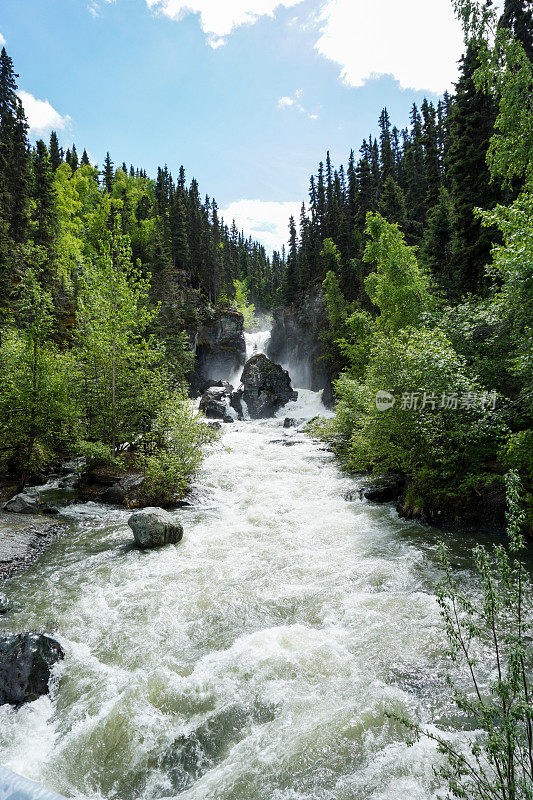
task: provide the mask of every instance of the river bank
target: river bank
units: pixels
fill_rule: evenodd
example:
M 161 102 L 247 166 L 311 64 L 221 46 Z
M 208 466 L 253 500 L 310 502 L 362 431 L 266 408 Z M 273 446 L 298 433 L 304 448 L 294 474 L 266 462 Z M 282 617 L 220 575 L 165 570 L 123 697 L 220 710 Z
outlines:
M 210 452 L 198 480 L 199 504 L 174 512 L 186 531 L 182 543 L 145 553 L 132 547 L 128 510 L 94 503 L 74 503 L 61 511 L 72 534 L 56 540 L 35 565 L 3 586 L 17 608 L 2 621 L 11 631 L 36 630 L 53 633 L 66 653 L 54 692 L 18 710 L 0 707 L 0 762 L 54 791 L 81 800 L 158 800 L 164 798 L 239 800 L 340 800 L 359 795 L 376 800 L 433 800 L 439 791 L 432 770 L 437 758 L 433 745 L 424 741 L 409 749 L 404 733 L 385 716 L 392 709 L 442 726 L 453 725 L 452 705 L 445 691 L 442 629 L 433 589 L 439 573 L 434 530 L 399 518 L 391 505 L 377 506 L 359 497 L 360 483 L 338 472 L 333 455 L 296 428 L 284 428 L 285 415 L 303 420 L 324 412 L 319 395 L 305 390 L 272 420 L 244 421 L 225 426 L 222 441 Z M 453 550 L 453 562 L 464 582 L 471 583 L 471 538 L 438 532 Z

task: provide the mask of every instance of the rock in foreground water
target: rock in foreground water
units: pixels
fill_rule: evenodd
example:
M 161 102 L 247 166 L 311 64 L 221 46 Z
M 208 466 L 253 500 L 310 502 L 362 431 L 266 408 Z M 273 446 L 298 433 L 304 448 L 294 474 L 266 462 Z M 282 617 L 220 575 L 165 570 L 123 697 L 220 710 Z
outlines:
M 0 639 L 0 705 L 7 704 L 18 706 L 35 700 L 48 692 L 52 667 L 65 656 L 63 650 L 58 642 L 48 636 L 32 633 L 24 633 Z
M 6 594 L 0 593 L 0 614 L 4 614 L 8 612 L 12 606 L 10 601 Z
M 140 548 L 147 549 L 159 547 L 168 544 L 178 543 L 183 537 L 183 527 L 166 510 L 159 508 L 149 507 L 133 514 L 130 518 L 128 523 L 133 532 L 135 542 Z
M 242 398 L 246 403 L 249 415 L 253 419 L 270 418 L 289 401 L 297 400 L 299 394 L 293 390 L 289 373 L 278 364 L 273 362 L 263 354 L 257 354 L 248 360 L 245 364 L 241 379 L 243 385 Z

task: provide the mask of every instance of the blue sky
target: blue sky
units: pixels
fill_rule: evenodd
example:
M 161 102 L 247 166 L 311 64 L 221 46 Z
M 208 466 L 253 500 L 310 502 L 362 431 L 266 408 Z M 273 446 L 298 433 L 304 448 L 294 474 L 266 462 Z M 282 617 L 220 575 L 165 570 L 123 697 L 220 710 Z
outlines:
M 74 141 L 80 152 L 85 146 L 94 162 L 101 164 L 108 149 L 115 164 L 132 163 L 154 174 L 158 165 L 166 163 L 175 175 L 183 162 L 188 178 L 197 177 L 201 192 L 215 197 L 228 222 L 233 215 L 243 228 L 271 248 L 286 240 L 287 217 L 307 196 L 309 177 L 328 148 L 335 164 L 346 161 L 350 148 L 358 149 L 363 138 L 376 131 L 379 112 L 386 104 L 394 124 L 405 125 L 411 105 L 426 96 L 437 97 L 456 80 L 456 62 L 461 50 L 461 34 L 448 0 L 316 0 L 74 0 L 1 0 L 0 33 L 20 75 L 19 83 L 34 138 L 47 138 L 53 126 L 65 147 Z

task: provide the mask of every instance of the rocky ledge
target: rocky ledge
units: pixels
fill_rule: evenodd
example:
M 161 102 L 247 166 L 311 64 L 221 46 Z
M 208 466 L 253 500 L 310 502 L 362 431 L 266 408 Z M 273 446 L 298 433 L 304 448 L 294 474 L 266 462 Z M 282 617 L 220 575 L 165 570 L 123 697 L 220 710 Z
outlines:
M 406 492 L 399 497 L 396 508 L 400 518 L 419 520 L 430 525 L 453 530 L 462 530 L 499 535 L 506 531 L 506 506 L 505 487 L 501 481 L 496 481 L 478 491 L 472 490 L 461 497 L 449 498 L 444 496 L 427 499 L 421 497 L 413 486 L 409 486 Z
M 42 553 L 47 546 L 61 535 L 65 530 L 65 524 L 50 521 L 45 517 L 38 515 L 27 515 L 21 516 L 17 514 L 1 512 L 0 517 L 0 582 L 14 574 L 29 567 Z

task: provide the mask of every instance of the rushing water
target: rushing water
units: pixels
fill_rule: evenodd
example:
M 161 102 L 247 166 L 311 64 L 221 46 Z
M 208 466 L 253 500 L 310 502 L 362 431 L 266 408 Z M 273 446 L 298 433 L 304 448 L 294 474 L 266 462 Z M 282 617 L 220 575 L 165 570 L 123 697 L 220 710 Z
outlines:
M 176 513 L 186 529 L 182 543 L 146 553 L 132 548 L 127 511 L 87 503 L 63 510 L 72 532 L 54 544 L 28 573 L 10 581 L 5 590 L 20 606 L 6 621 L 13 630 L 41 629 L 57 636 L 67 653 L 53 694 L 16 710 L 0 707 L 0 762 L 53 790 L 73 798 L 137 800 L 179 796 L 183 800 L 425 800 L 436 797 L 435 750 L 427 740 L 407 748 L 405 732 L 385 715 L 388 711 L 411 714 L 438 726 L 452 714 L 444 689 L 443 639 L 433 588 L 437 576 L 435 531 L 399 520 L 392 509 L 344 499 L 355 483 L 340 474 L 328 452 L 296 430 L 283 430 L 283 416 L 308 417 L 325 412 L 317 395 L 305 390 L 276 419 L 223 425 L 223 439 L 210 451 L 198 483 L 200 504 Z M 455 549 L 456 564 L 467 575 L 469 543 Z M 264 347 L 266 334 L 249 336 L 249 354 Z

